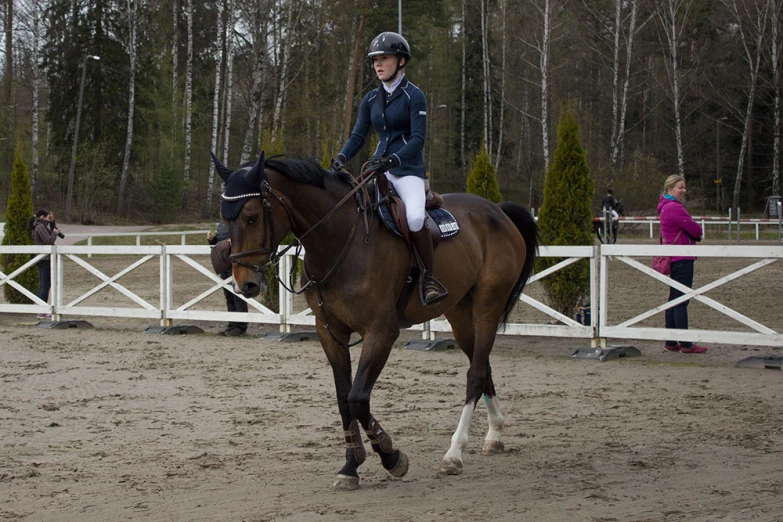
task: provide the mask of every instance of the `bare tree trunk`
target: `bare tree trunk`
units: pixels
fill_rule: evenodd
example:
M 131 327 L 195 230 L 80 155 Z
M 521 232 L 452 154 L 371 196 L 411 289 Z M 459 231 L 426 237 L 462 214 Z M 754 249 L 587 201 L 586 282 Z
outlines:
M 622 0 L 613 0 L 614 6 L 614 24 L 613 34 L 614 38 L 613 55 L 612 103 L 612 131 L 610 143 L 611 147 L 610 160 L 613 168 L 609 169 L 608 180 L 609 187 L 613 182 L 614 167 L 616 169 L 617 147 L 619 128 L 618 122 L 619 104 L 619 95 L 618 91 L 620 68 L 620 38 L 622 19 Z
M 32 150 L 33 162 L 31 186 L 34 202 L 36 198 L 36 189 L 38 181 L 39 167 L 39 87 L 40 78 L 39 57 L 39 19 L 38 0 L 32 0 L 33 34 L 33 49 L 32 66 L 33 82 L 32 131 Z
M 783 1 L 779 0 L 770 0 L 770 16 L 772 32 L 771 39 L 771 62 L 773 74 L 774 109 L 773 152 L 772 183 L 772 195 L 776 196 L 780 195 L 779 189 L 780 179 L 781 131 L 781 116 L 780 112 L 781 84 L 781 52 L 783 52 L 783 36 L 781 33 L 780 21 L 783 14 Z
M 223 59 L 223 44 L 222 46 L 224 28 L 223 27 L 223 0 L 216 0 L 217 12 L 217 31 L 215 44 L 216 48 L 216 59 L 213 104 L 213 118 L 212 131 L 211 150 L 217 152 L 219 121 L 221 72 Z M 214 187 L 215 166 L 213 162 L 209 162 L 209 170 L 207 188 L 206 201 L 203 213 L 204 218 L 209 216 L 212 200 L 212 195 Z
M 740 12 L 737 0 L 720 0 L 728 6 L 734 16 L 739 32 L 745 55 L 745 59 L 748 67 L 748 83 L 747 88 L 748 96 L 744 119 L 742 139 L 737 165 L 737 170 L 733 192 L 732 205 L 736 212 L 739 206 L 739 201 L 745 156 L 747 152 L 751 129 L 752 117 L 762 56 L 762 50 L 766 33 L 767 14 L 769 10 L 769 1 L 765 0 L 760 8 L 756 4 L 755 20 L 753 20 L 753 13 L 748 13 L 748 19 L 744 18 Z
M 173 121 L 177 122 L 178 105 L 177 101 L 178 85 L 178 14 L 179 4 L 178 0 L 172 0 L 172 21 L 173 25 L 171 53 L 172 53 L 172 99 Z M 174 126 L 172 126 L 172 131 L 173 133 Z
M 637 0 L 631 0 L 630 4 L 631 10 L 629 17 L 629 23 L 628 34 L 626 44 L 626 52 L 625 75 L 620 104 L 621 109 L 620 114 L 616 145 L 612 159 L 612 164 L 616 166 L 623 164 L 623 156 L 625 133 L 625 128 L 627 116 L 628 95 L 631 73 L 631 68 L 633 52 L 633 45 L 636 31 L 637 11 Z
M 363 12 L 362 7 L 362 13 L 359 18 L 359 26 L 355 36 L 353 53 L 349 69 L 343 125 L 342 140 L 344 142 L 348 139 L 351 128 L 353 101 L 357 75 L 362 60 L 361 56 L 366 24 L 366 16 Z M 364 7 L 365 1 L 355 3 L 357 8 L 360 4 Z
M 495 171 L 498 172 L 502 150 L 504 124 L 505 104 L 506 70 L 506 49 L 507 38 L 506 31 L 507 9 L 507 0 L 500 0 L 501 4 L 501 12 L 502 22 L 501 29 L 502 33 L 501 54 L 501 82 L 500 109 L 498 123 L 498 139 L 496 151 L 496 158 L 494 163 Z
M 480 0 L 481 34 L 482 32 L 482 44 L 483 86 L 483 95 L 484 109 L 483 122 L 484 126 L 483 133 L 483 142 L 485 150 L 491 155 L 492 147 L 491 94 L 490 65 L 488 43 L 487 15 L 486 0 Z
M 258 126 L 259 140 L 261 135 L 261 117 L 262 111 L 261 98 L 264 85 L 262 75 L 262 66 L 264 59 L 267 34 L 264 13 L 265 7 L 261 1 L 256 1 L 252 13 L 254 32 L 253 36 L 252 51 L 253 60 L 252 65 L 249 116 L 247 128 L 245 134 L 240 161 L 240 165 L 249 161 L 254 142 L 253 138 Z
M 288 14 L 287 21 L 285 25 L 286 36 L 279 39 L 279 45 L 281 46 L 280 63 L 280 72 L 278 76 L 278 88 L 273 111 L 271 141 L 273 143 L 277 140 L 278 134 L 282 137 L 285 127 L 283 109 L 288 82 L 288 75 L 290 55 L 292 40 L 291 36 L 294 26 L 293 19 L 294 11 L 293 0 L 289 0 L 288 5 Z
M 128 20 L 129 37 L 128 46 L 128 52 L 130 61 L 128 113 L 126 141 L 116 209 L 119 216 L 122 212 L 129 167 L 130 158 L 133 135 L 133 123 L 135 103 L 135 79 L 137 56 L 136 44 L 137 28 L 138 0 L 127 0 L 126 4 Z
M 466 87 L 467 48 L 466 19 L 467 14 L 466 9 L 467 0 L 462 0 L 462 7 L 461 12 L 462 22 L 462 56 L 461 79 L 461 106 L 460 129 L 460 164 L 464 184 L 466 174 L 465 170 L 466 164 Z
M 193 66 L 193 9 L 192 0 L 187 0 L 187 54 L 186 75 L 185 98 L 185 159 L 182 202 L 182 209 L 186 208 L 188 196 L 188 188 L 191 172 L 192 124 L 192 88 Z
M 685 176 L 684 157 L 682 142 L 682 121 L 681 112 L 682 96 L 678 53 L 681 43 L 680 36 L 690 11 L 692 0 L 665 0 L 665 4 L 659 15 L 664 31 L 667 44 L 664 49 L 664 56 L 668 52 L 665 61 L 667 74 L 673 106 L 678 172 L 680 176 Z
M 224 131 L 223 152 L 222 157 L 224 162 L 228 162 L 232 103 L 233 91 L 233 51 L 234 43 L 233 28 L 236 21 L 233 6 L 233 0 L 229 0 L 227 18 L 229 24 L 226 31 L 226 58 L 227 62 L 226 71 L 226 79 L 224 121 Z
M 549 58 L 549 52 L 551 33 L 551 9 L 550 0 L 544 0 L 542 36 L 540 48 L 540 58 L 539 65 L 541 77 L 540 89 L 541 95 L 541 115 L 542 137 L 542 151 L 544 162 L 544 171 L 548 173 L 549 161 L 548 118 L 548 80 Z
M 5 79 L 5 83 L 6 103 L 9 107 L 13 106 L 13 80 L 14 76 L 13 65 L 14 62 L 13 57 L 14 9 L 14 0 L 6 0 L 6 14 L 4 31 L 5 33 Z

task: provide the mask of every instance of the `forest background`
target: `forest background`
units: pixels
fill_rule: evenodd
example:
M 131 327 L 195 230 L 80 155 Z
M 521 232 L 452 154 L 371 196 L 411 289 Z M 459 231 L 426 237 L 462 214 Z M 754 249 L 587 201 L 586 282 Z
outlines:
M 3 32 L 0 53 L 0 203 L 8 200 L 15 143 L 20 142 L 32 182 L 35 206 L 58 210 L 59 219 L 83 222 L 167 222 L 216 217 L 220 184 L 208 155 L 211 150 L 231 168 L 257 157 L 263 147 L 267 154 L 285 152 L 328 162 L 350 133 L 361 97 L 378 85 L 365 54 L 371 38 L 383 30 L 398 31 L 398 0 L 0 0 Z M 552 157 L 559 107 L 573 102 L 596 191 L 592 205 L 596 212 L 605 189 L 611 187 L 632 214 L 652 214 L 665 176 L 676 172 L 686 176 L 694 211 L 725 214 L 729 206 L 740 207 L 744 215 L 763 212 L 768 196 L 779 194 L 781 60 L 783 0 L 402 0 L 402 33 L 411 44 L 413 57 L 405 72 L 429 99 L 425 163 L 438 192 L 464 191 L 469 169 L 483 146 L 488 151 L 504 198 L 536 208 L 542 204 L 544 177 Z M 370 154 L 369 147 L 347 166 L 355 173 Z

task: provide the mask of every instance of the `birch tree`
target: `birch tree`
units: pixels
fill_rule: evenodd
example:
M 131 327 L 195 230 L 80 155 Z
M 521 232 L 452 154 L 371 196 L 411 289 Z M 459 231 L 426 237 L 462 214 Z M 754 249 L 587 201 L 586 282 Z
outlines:
M 216 49 L 215 54 L 216 61 L 214 83 L 213 108 L 211 151 L 218 152 L 218 140 L 220 97 L 221 73 L 223 58 L 223 0 L 218 0 L 215 2 L 217 9 L 217 29 L 215 45 Z M 207 218 L 211 207 L 214 185 L 215 169 L 214 162 L 209 162 L 209 168 L 206 199 L 203 215 Z
M 637 34 L 654 15 L 638 24 L 638 0 L 612 0 L 611 4 L 612 10 L 611 15 L 606 15 L 595 8 L 595 3 L 588 0 L 582 0 L 583 5 L 596 21 L 597 28 L 585 35 L 587 42 L 596 53 L 612 63 L 612 107 L 611 136 L 609 142 L 609 158 L 612 169 L 609 170 L 607 184 L 612 185 L 615 170 L 622 165 L 626 132 L 628 100 L 634 55 L 634 45 Z M 608 36 L 612 41 L 608 44 L 612 55 L 608 56 L 601 46 L 591 44 L 592 40 L 604 39 L 605 28 L 610 28 Z
M 742 46 L 747 72 L 746 81 L 747 103 L 743 116 L 743 129 L 732 199 L 732 206 L 737 212 L 739 205 L 739 201 L 745 158 L 747 151 L 759 74 L 762 58 L 769 8 L 769 0 L 721 0 L 722 3 L 728 7 L 733 17 Z
M 294 26 L 294 9 L 293 0 L 289 0 L 286 4 L 280 8 L 283 10 L 278 21 L 275 32 L 276 46 L 276 51 L 275 55 L 279 61 L 275 64 L 278 71 L 277 78 L 277 89 L 274 104 L 272 118 L 271 143 L 275 143 L 278 136 L 282 134 L 285 128 L 283 109 L 286 92 L 289 81 L 289 68 L 290 54 L 292 42 L 292 30 Z M 279 22 L 282 16 L 286 16 L 286 24 L 280 24 Z M 296 23 L 299 21 L 297 16 Z
M 192 123 L 192 90 L 193 68 L 193 7 L 192 0 L 187 0 L 186 6 L 187 26 L 187 54 L 186 73 L 185 96 L 185 147 L 184 170 L 183 182 L 182 209 L 186 208 L 188 196 L 188 189 L 191 173 Z
M 502 150 L 504 124 L 506 80 L 506 49 L 507 45 L 506 31 L 507 9 L 507 0 L 500 0 L 501 30 L 501 63 L 500 72 L 501 76 L 500 83 L 500 105 L 498 121 L 498 137 L 496 153 L 496 158 L 494 164 L 495 171 L 498 172 Z
M 179 6 L 179 0 L 172 0 L 172 42 L 171 46 L 172 68 L 172 108 L 174 119 L 174 121 L 177 121 L 177 109 L 178 105 L 177 101 L 178 89 L 178 58 L 179 36 L 178 24 Z
M 250 85 L 248 99 L 248 107 L 249 116 L 245 133 L 240 160 L 240 165 L 250 160 L 254 142 L 253 138 L 263 119 L 263 108 L 262 99 L 265 83 L 262 73 L 264 64 L 267 59 L 267 19 L 264 13 L 268 12 L 270 7 L 267 2 L 263 2 L 259 0 L 254 0 L 247 5 L 239 8 L 244 18 L 249 22 L 251 29 L 249 51 L 249 56 L 251 69 L 250 76 Z
M 483 143 L 485 150 L 491 154 L 492 148 L 492 109 L 490 68 L 491 70 L 489 51 L 487 21 L 487 0 L 480 0 L 481 37 L 482 41 L 483 91 Z
M 773 135 L 772 196 L 779 196 L 781 141 L 781 116 L 780 112 L 781 84 L 781 54 L 783 50 L 783 35 L 781 31 L 781 23 L 783 23 L 783 0 L 770 0 L 770 9 L 769 14 L 771 30 L 770 47 L 770 55 L 773 83 L 773 118 L 774 122 Z
M 39 13 L 39 5 L 38 0 L 32 0 L 33 43 L 32 64 L 33 85 L 32 90 L 33 101 L 32 106 L 32 128 L 31 137 L 33 162 L 31 188 L 34 200 L 36 196 L 36 186 L 38 181 L 39 167 L 39 89 L 40 81 L 39 30 L 40 26 Z
M 463 176 L 465 175 L 466 157 L 466 93 L 467 84 L 466 80 L 467 58 L 467 33 L 466 28 L 467 6 L 467 0 L 462 0 L 461 7 L 461 29 L 462 35 L 461 50 L 462 54 L 461 65 L 460 110 L 460 166 L 463 171 Z
M 227 11 L 226 44 L 226 71 L 225 78 L 226 88 L 224 92 L 224 111 L 223 152 L 222 157 L 225 162 L 228 162 L 229 147 L 233 91 L 233 64 L 234 42 L 234 28 L 236 24 L 236 18 L 233 0 L 228 0 Z
M 137 50 L 136 46 L 138 23 L 138 5 L 142 0 L 126 0 L 126 13 L 129 33 L 126 45 L 126 51 L 129 57 L 128 104 L 128 112 L 126 140 L 119 187 L 117 203 L 117 214 L 119 215 L 122 211 L 129 168 L 131 152 L 131 147 L 133 139 L 133 126 L 135 103 L 135 77 L 137 65 Z
M 539 78 L 537 86 L 540 94 L 540 116 L 535 117 L 521 109 L 516 109 L 527 116 L 536 118 L 541 126 L 541 149 L 544 166 L 544 173 L 549 171 L 549 132 L 548 128 L 549 112 L 549 91 L 550 55 L 554 32 L 553 17 L 553 0 L 535 0 L 532 5 L 534 10 L 538 13 L 541 31 L 535 41 L 521 40 L 525 45 L 533 51 L 536 61 L 524 59 L 526 63 L 537 71 Z
M 679 51 L 682 44 L 682 36 L 691 8 L 693 0 L 664 0 L 662 8 L 658 15 L 664 35 L 662 52 L 668 80 L 669 96 L 672 103 L 678 171 L 678 175 L 685 176 L 684 155 L 682 140 L 682 102 L 683 98 Z

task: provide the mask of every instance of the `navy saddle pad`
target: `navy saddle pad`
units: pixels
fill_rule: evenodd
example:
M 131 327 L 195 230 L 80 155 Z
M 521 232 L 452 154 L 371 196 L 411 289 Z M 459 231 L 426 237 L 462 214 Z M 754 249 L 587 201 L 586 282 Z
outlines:
M 443 239 L 454 236 L 459 233 L 460 227 L 455 217 L 447 210 L 443 208 L 432 209 L 427 211 L 429 216 L 439 228 L 441 237 Z M 387 204 L 384 202 L 376 208 L 385 226 L 397 235 L 403 237 L 393 218 Z M 375 191 L 376 195 L 376 202 L 380 197 L 380 193 L 376 185 Z

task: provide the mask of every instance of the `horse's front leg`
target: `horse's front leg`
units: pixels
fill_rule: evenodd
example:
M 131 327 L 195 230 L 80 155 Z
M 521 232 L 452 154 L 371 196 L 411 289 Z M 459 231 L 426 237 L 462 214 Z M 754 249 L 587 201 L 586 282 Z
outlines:
M 351 388 L 351 366 L 350 351 L 342 346 L 349 341 L 350 335 L 345 333 L 332 335 L 336 328 L 331 328 L 332 333 L 319 325 L 319 334 L 322 346 L 332 368 L 339 411 L 341 416 L 345 446 L 345 464 L 338 473 L 333 487 L 338 490 L 356 490 L 359 486 L 358 468 L 366 459 L 366 452 L 363 442 L 358 420 L 352 416 L 348 398 Z
M 365 339 L 355 379 L 348 400 L 352 417 L 357 418 L 365 430 L 373 450 L 380 456 L 383 467 L 394 477 L 402 477 L 408 472 L 408 458 L 402 451 L 395 449 L 391 438 L 374 417 L 371 412 L 370 405 L 370 398 L 372 389 L 387 361 L 392 345 L 398 334 L 398 330 L 396 333 L 391 332 L 387 335 L 368 335 Z

